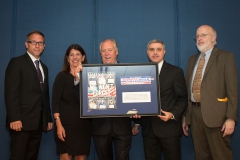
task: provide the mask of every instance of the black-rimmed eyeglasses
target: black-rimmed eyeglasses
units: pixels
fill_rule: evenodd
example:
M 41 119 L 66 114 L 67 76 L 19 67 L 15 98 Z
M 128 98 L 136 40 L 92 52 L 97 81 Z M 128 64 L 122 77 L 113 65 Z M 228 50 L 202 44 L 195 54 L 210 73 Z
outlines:
M 27 41 L 27 43 L 31 43 L 33 45 L 37 45 L 38 44 L 40 46 L 44 45 L 45 43 L 41 41 L 40 42 L 32 41 Z

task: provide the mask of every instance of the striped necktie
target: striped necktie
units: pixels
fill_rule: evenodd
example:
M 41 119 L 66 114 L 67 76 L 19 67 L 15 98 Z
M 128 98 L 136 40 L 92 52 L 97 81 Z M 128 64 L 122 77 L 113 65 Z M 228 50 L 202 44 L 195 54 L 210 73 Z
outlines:
M 42 91 L 43 89 L 43 79 L 41 71 L 39 67 L 39 61 L 37 60 L 35 60 L 36 68 L 38 75 L 38 76 L 40 83 L 40 87 Z
M 199 61 L 195 75 L 193 82 L 192 88 L 193 96 L 196 101 L 196 102 L 200 102 L 200 91 L 202 79 L 202 72 L 205 62 L 205 53 L 203 53 L 202 56 Z

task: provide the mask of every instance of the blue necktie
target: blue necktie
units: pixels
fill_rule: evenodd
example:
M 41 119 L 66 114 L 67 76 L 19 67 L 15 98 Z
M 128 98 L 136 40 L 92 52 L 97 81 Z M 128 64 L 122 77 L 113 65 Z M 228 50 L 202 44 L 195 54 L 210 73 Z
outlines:
M 43 89 L 43 80 L 41 71 L 39 67 L 39 61 L 37 60 L 35 60 L 36 68 L 38 75 L 40 83 L 40 87 L 42 91 Z

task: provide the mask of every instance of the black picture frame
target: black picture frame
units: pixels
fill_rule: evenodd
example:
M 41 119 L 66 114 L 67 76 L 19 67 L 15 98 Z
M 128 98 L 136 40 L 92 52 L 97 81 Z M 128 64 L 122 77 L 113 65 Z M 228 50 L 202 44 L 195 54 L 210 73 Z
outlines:
M 89 118 L 112 117 L 129 117 L 136 114 L 143 116 L 148 116 L 159 115 L 161 110 L 160 95 L 158 63 L 118 63 L 116 64 L 83 64 L 83 71 L 80 72 L 80 82 L 79 86 L 80 98 L 80 118 Z

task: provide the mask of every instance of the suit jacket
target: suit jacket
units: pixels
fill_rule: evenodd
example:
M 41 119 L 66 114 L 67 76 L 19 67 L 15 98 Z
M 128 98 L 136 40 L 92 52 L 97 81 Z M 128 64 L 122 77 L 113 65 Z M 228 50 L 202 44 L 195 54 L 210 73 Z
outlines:
M 90 119 L 86 118 L 80 118 L 80 103 L 79 88 L 79 84 L 75 86 L 74 83 L 74 77 L 71 73 L 61 72 L 56 76 L 56 78 L 53 85 L 52 96 L 52 109 L 53 113 L 60 113 L 61 122 L 64 128 L 66 129 L 73 128 L 77 128 L 81 127 L 81 129 L 87 134 L 85 135 L 90 135 L 91 133 L 90 123 L 91 123 Z
M 214 47 L 211 54 L 207 65 L 204 73 L 201 85 L 201 110 L 204 123 L 209 127 L 221 127 L 226 119 L 226 118 L 230 118 L 237 121 L 238 92 L 238 88 L 237 69 L 234 57 L 232 53 Z M 191 124 L 191 107 L 192 107 L 190 102 L 191 98 L 191 84 L 193 72 L 196 63 L 200 53 L 197 53 L 189 58 L 186 74 L 186 80 L 188 92 L 188 97 L 189 101 L 188 106 L 186 113 L 186 124 Z M 221 101 L 221 99 L 227 98 L 229 99 L 226 101 Z
M 128 117 L 116 117 L 112 118 L 93 118 L 92 121 L 92 135 L 105 135 L 109 133 L 110 133 L 111 129 L 112 128 L 114 132 L 118 135 L 128 135 L 132 134 L 131 121 L 132 120 Z M 119 63 L 118 61 L 117 63 Z
M 151 126 L 156 136 L 161 137 L 170 137 L 180 135 L 182 135 L 182 128 L 181 126 L 182 114 L 185 110 L 187 106 L 187 91 L 184 77 L 183 70 L 180 68 L 172 65 L 164 61 L 161 70 L 159 77 L 160 81 L 160 92 L 161 104 L 161 108 L 165 111 L 171 112 L 174 116 L 176 120 L 171 120 L 171 119 L 166 122 L 165 122 L 158 117 L 156 116 L 146 117 L 142 117 L 140 122 L 142 127 L 142 136 L 146 136 L 148 133 Z
M 118 135 L 128 135 L 132 134 L 131 127 L 131 119 L 128 117 L 116 117 L 112 118 L 93 118 L 92 121 L 92 135 L 105 135 L 109 133 L 110 133 L 111 129 L 112 128 L 114 132 Z
M 24 55 L 11 59 L 7 67 L 5 74 L 5 100 L 7 113 L 6 124 L 7 129 L 10 127 L 10 123 L 16 121 L 21 120 L 23 126 L 22 130 L 27 131 L 36 130 L 39 124 L 40 117 L 42 109 L 43 119 L 43 130 L 47 131 L 48 122 L 52 122 L 50 109 L 49 96 L 48 73 L 48 69 L 46 65 L 41 62 L 45 77 L 44 82 L 43 91 L 41 91 L 40 84 L 38 76 L 37 71 L 34 64 L 31 59 L 26 52 Z

